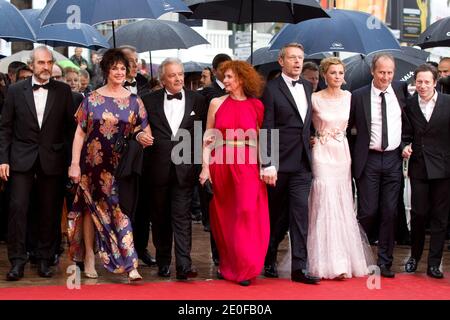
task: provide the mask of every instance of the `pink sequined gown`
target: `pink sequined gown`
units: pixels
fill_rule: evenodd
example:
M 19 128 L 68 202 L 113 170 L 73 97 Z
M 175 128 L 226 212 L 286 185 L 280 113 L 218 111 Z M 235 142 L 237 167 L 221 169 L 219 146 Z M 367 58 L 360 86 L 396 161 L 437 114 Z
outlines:
M 343 90 L 341 98 L 333 99 L 323 99 L 317 93 L 312 95 L 312 104 L 313 112 L 312 119 L 316 133 L 315 143 L 312 149 L 312 165 L 313 179 L 309 202 L 308 264 L 309 271 L 312 275 L 327 279 L 339 277 L 365 276 L 368 272 L 368 267 L 365 256 L 365 247 L 356 216 L 353 204 L 351 181 L 351 161 L 348 143 L 345 133 L 347 127 L 350 108 L 351 93 Z

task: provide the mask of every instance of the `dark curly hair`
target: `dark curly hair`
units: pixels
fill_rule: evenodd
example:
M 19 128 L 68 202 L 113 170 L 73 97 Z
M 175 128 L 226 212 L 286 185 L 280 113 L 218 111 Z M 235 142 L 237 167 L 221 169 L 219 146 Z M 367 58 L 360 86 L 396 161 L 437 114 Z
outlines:
M 249 97 L 253 97 L 258 98 L 262 95 L 264 87 L 264 80 L 262 76 L 254 69 L 252 65 L 245 61 L 235 60 L 230 61 L 226 61 L 221 63 L 218 71 L 220 80 L 224 78 L 224 74 L 227 70 L 231 70 L 235 74 L 237 78 L 243 82 L 243 90 L 245 95 Z
M 105 81 L 108 77 L 109 72 L 112 67 L 118 63 L 122 63 L 126 68 L 126 72 L 128 75 L 130 69 L 129 62 L 126 55 L 123 53 L 121 49 L 113 48 L 115 49 L 108 49 L 104 54 L 100 63 L 100 67 L 102 71 Z

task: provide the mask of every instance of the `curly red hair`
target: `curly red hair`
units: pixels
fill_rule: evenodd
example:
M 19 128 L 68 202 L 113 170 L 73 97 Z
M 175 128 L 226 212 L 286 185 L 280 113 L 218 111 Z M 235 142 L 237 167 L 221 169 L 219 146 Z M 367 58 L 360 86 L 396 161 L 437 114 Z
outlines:
M 249 97 L 254 97 L 258 98 L 262 95 L 264 88 L 265 83 L 263 77 L 254 69 L 252 65 L 245 61 L 235 60 L 230 61 L 226 61 L 221 63 L 218 70 L 219 79 L 224 79 L 224 74 L 227 70 L 231 70 L 235 74 L 237 78 L 243 82 L 242 86 L 245 95 Z

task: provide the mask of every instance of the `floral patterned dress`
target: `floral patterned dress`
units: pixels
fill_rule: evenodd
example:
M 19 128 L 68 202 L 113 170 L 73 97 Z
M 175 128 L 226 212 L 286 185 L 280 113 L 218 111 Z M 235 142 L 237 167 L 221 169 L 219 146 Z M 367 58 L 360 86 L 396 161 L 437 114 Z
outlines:
M 94 91 L 84 99 L 75 116 L 79 125 L 86 134 L 80 158 L 81 178 L 73 204 L 72 210 L 69 214 L 69 237 L 71 258 L 75 261 L 84 261 L 83 222 L 83 214 L 90 214 L 94 223 L 95 233 L 95 248 L 103 262 L 105 268 L 109 271 L 115 273 L 128 272 L 138 267 L 138 258 L 134 246 L 131 221 L 121 210 L 119 206 L 118 188 L 114 173 L 121 156 L 112 150 L 119 136 L 128 136 L 138 125 L 143 129 L 148 126 L 146 111 L 141 100 L 135 95 L 123 98 L 114 98 L 101 95 L 96 91 Z

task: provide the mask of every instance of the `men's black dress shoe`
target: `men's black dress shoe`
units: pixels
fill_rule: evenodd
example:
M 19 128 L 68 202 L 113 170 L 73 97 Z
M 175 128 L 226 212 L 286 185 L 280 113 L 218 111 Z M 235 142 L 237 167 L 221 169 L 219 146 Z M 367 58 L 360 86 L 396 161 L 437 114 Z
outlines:
M 139 260 L 140 258 L 147 266 L 151 267 L 156 265 L 156 260 L 147 250 L 140 254 L 138 253 Z
M 186 280 L 189 278 L 193 278 L 197 277 L 198 273 L 198 272 L 195 268 L 191 267 L 190 269 L 182 271 L 177 271 L 176 275 L 176 279 L 181 280 Z
M 245 281 L 241 281 L 240 280 L 239 285 L 244 286 L 249 286 L 251 282 L 249 281 L 251 280 L 243 280 Z
M 48 278 L 52 277 L 53 274 L 50 268 L 49 263 L 47 260 L 41 260 L 39 264 L 38 271 L 38 273 L 40 277 Z
M 170 277 L 170 267 L 166 265 L 159 267 L 158 272 L 158 276 L 163 277 Z
M 8 281 L 17 281 L 24 276 L 24 264 L 15 264 L 15 266 L 14 264 L 8 273 L 7 272 L 6 279 Z
M 395 272 L 392 271 L 389 266 L 384 265 L 380 265 L 379 268 L 380 268 L 380 272 L 381 276 L 388 278 L 394 278 L 395 276 Z
M 268 265 L 265 265 L 264 270 L 264 276 L 270 278 L 277 278 L 279 277 L 276 264 L 272 264 Z
M 307 284 L 317 284 L 320 282 L 320 278 L 309 275 L 303 271 L 301 270 L 296 270 L 291 273 L 291 280 L 295 282 L 299 282 Z
M 410 257 L 406 263 L 405 266 L 405 271 L 408 273 L 412 273 L 416 271 L 417 269 L 418 261 L 414 258 Z
M 443 273 L 440 271 L 438 266 L 429 266 L 427 269 L 427 275 L 433 278 L 440 279 L 444 277 Z

